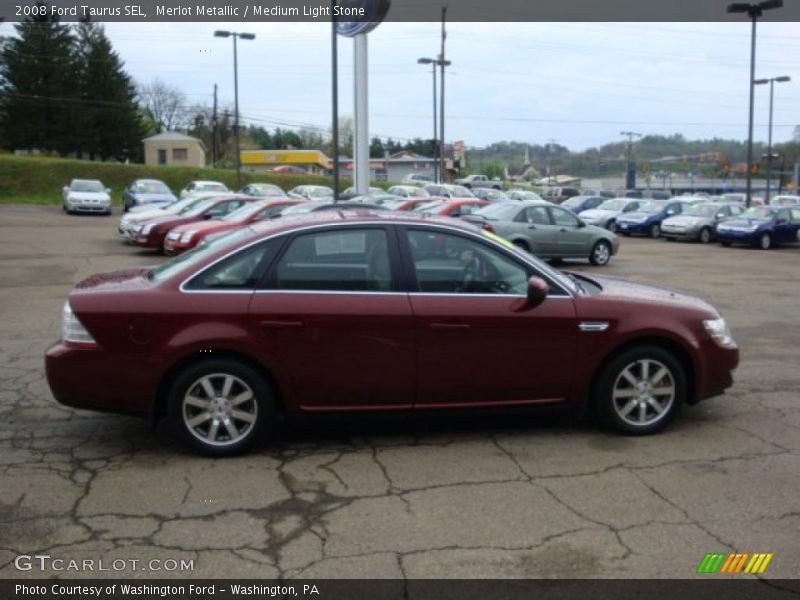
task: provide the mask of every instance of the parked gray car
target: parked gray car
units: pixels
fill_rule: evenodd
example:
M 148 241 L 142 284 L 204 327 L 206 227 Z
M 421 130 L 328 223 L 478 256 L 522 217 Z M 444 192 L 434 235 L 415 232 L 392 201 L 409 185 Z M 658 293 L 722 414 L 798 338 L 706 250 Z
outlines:
M 88 179 L 73 179 L 69 185 L 64 187 L 62 191 L 62 209 L 69 214 L 80 212 L 100 213 L 108 215 L 112 213 L 110 190 L 104 187 L 100 180 Z
M 724 219 L 739 215 L 744 209 L 742 205 L 729 202 L 706 202 L 692 205 L 681 214 L 665 219 L 661 226 L 661 236 L 669 240 L 677 239 L 698 241 L 702 243 L 708 243 L 714 239 L 717 224 Z
M 520 248 L 531 253 L 540 258 L 552 259 L 571 258 L 586 258 L 594 265 L 606 265 L 610 259 L 618 251 L 619 243 L 618 238 L 614 233 L 599 227 L 588 225 L 569 211 L 544 201 L 528 201 L 522 202 L 492 204 L 462 218 L 501 236 Z

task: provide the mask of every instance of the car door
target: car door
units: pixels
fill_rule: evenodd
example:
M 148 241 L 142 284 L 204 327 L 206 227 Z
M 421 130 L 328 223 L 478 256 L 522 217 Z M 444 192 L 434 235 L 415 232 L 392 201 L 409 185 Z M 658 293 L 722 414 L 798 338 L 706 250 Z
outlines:
M 249 310 L 252 334 L 275 361 L 291 385 L 292 396 L 298 407 L 308 411 L 412 408 L 415 383 L 415 342 L 408 294 L 400 290 L 398 272 L 399 256 L 393 228 L 386 226 L 342 226 L 295 233 L 289 240 L 252 298 Z
M 791 243 L 797 241 L 796 236 L 798 227 L 798 223 L 793 223 L 790 209 L 786 208 L 782 208 L 776 214 L 774 227 L 775 241 L 779 243 Z
M 554 233 L 558 257 L 585 257 L 589 255 L 596 234 L 590 232 L 575 215 L 568 211 L 559 207 L 548 207 L 555 229 Z
M 546 257 L 557 256 L 558 248 L 556 237 L 556 226 L 552 223 L 550 215 L 546 205 L 527 206 L 522 214 L 518 216 L 520 233 L 528 242 L 529 248 L 534 255 Z
M 404 263 L 409 274 L 410 299 L 417 342 L 417 372 L 418 384 L 415 407 L 419 409 L 486 405 L 560 402 L 568 397 L 571 389 L 577 334 L 576 314 L 572 297 L 562 289 L 553 287 L 551 296 L 536 308 L 526 308 L 527 279 L 534 269 L 497 244 L 471 234 L 448 231 L 431 226 L 406 226 L 399 230 Z

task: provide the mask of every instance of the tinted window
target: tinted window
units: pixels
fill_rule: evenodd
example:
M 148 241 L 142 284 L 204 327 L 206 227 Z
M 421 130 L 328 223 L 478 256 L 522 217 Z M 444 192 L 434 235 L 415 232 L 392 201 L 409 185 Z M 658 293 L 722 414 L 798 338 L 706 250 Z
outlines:
M 577 227 L 579 223 L 576 217 L 568 211 L 556 208 L 550 208 L 555 225 L 563 227 Z
M 268 241 L 240 251 L 214 265 L 191 280 L 185 287 L 192 290 L 222 290 L 253 289 L 259 278 L 281 244 L 281 240 L 270 240 Z
M 800 208 L 795 208 L 791 209 L 792 220 L 796 222 L 800 222 Z
M 528 274 L 524 267 L 489 247 L 470 239 L 456 235 L 422 230 L 412 230 L 407 233 L 419 291 L 425 293 L 502 294 L 526 295 Z
M 386 291 L 391 289 L 391 269 L 386 232 L 381 229 L 351 229 L 339 231 L 328 231 L 305 234 L 295 237 L 274 268 L 270 280 L 270 287 L 287 290 L 344 291 Z
M 546 225 L 550 225 L 550 220 L 546 206 L 534 206 L 526 208 L 524 215 L 524 222 L 535 224 Z

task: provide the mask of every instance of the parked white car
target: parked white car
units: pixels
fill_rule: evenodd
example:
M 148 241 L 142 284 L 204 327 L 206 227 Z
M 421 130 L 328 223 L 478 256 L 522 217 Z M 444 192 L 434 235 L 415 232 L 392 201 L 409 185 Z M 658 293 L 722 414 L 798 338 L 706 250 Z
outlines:
M 778 195 L 770 198 L 770 206 L 794 206 L 800 204 L 800 196 L 796 195 Z
M 191 181 L 180 193 L 180 199 L 183 199 L 191 195 L 196 195 L 199 193 L 226 193 L 230 192 L 226 185 L 220 182 L 212 181 Z
M 588 224 L 603 227 L 613 232 L 617 231 L 617 219 L 620 215 L 637 210 L 643 201 L 639 199 L 627 198 L 613 198 L 605 201 L 596 208 L 583 211 L 579 214 L 580 218 Z
M 140 206 L 126 213 L 121 217 L 118 229 L 119 234 L 125 238 L 130 238 L 132 231 L 135 226 L 152 218 L 179 213 L 185 208 L 202 199 L 203 197 L 198 198 L 191 196 L 172 203 L 166 206 L 152 207 Z
M 62 194 L 62 209 L 69 214 L 80 212 L 110 214 L 112 213 L 110 189 L 104 187 L 101 181 L 88 179 L 73 179 L 69 186 L 64 186 Z

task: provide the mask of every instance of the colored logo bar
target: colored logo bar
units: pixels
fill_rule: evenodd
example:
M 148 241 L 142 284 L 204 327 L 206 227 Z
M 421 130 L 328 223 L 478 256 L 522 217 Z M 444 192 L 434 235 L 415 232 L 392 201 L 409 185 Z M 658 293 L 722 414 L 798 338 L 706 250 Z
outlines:
M 741 573 L 750 574 L 760 574 L 764 572 L 767 566 L 773 557 L 773 553 L 707 553 L 696 570 L 698 574 L 737 574 Z

